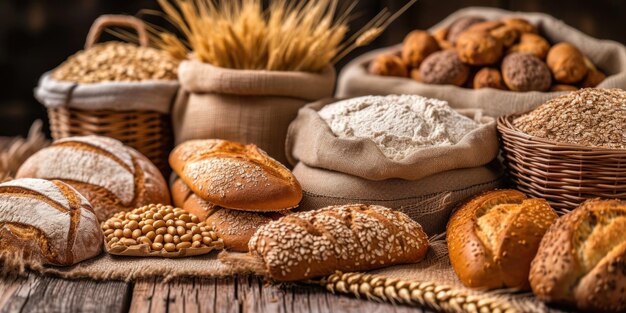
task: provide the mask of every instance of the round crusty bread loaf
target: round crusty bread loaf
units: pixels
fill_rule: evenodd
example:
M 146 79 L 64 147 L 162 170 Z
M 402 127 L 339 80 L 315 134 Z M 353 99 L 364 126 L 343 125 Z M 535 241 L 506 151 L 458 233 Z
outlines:
M 581 310 L 592 312 L 626 312 L 626 201 L 594 199 L 586 201 L 573 211 L 561 217 L 548 231 L 542 241 L 537 254 L 532 263 L 530 274 L 530 281 L 534 294 L 541 300 L 575 306 Z
M 544 199 L 529 199 L 521 192 L 514 190 L 496 190 L 484 193 L 472 199 L 460 207 L 451 218 L 447 227 L 447 241 L 451 263 L 460 280 L 467 286 L 477 288 L 499 288 L 506 287 L 524 289 L 530 289 L 528 278 L 531 262 L 537 251 L 540 242 L 547 229 L 557 218 L 556 213 Z
M 175 148 L 170 155 L 169 160 L 171 166 L 176 173 L 191 190 L 202 199 L 225 208 L 249 211 L 281 211 L 296 207 L 302 198 L 302 191 L 299 183 L 288 169 L 254 145 L 244 145 L 239 143 L 222 140 L 193 140 L 182 143 Z
M 70 184 L 89 200 L 93 207 L 99 220 L 104 221 L 116 212 L 129 210 L 152 203 L 170 204 L 170 199 L 167 184 L 158 169 L 144 156 L 135 150 L 112 138 L 97 136 L 84 136 L 82 137 L 70 137 L 55 141 L 52 145 L 39 151 L 29 158 L 20 168 L 17 173 L 16 178 L 32 178 L 57 179 Z
M 26 178 L 10 181 L 0 184 L 0 253 L 15 260 L 21 258 L 46 264 L 63 265 L 71 265 L 100 254 L 103 237 L 96 217 L 88 201 L 72 187 L 60 181 L 53 181 Z
M 421 226 L 402 213 L 381 206 L 354 204 L 352 205 L 332 206 L 312 211 L 294 213 L 260 227 L 248 243 L 251 256 L 261 261 L 265 271 L 272 279 L 280 281 L 294 281 L 332 274 L 336 271 L 366 271 L 393 265 L 418 262 L 423 259 L 428 249 L 428 239 Z
M 248 252 L 248 243 L 250 239 L 259 227 L 279 218 L 287 214 L 286 212 L 250 212 L 226 209 L 210 203 L 200 198 L 196 195 L 178 178 L 172 185 L 172 197 L 175 206 L 182 208 L 204 220 L 208 226 L 212 227 L 224 242 L 224 248 L 231 251 L 244 252 Z

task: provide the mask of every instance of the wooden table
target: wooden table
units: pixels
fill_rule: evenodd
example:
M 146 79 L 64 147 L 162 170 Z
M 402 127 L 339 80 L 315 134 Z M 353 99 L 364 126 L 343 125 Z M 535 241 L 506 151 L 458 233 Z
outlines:
M 67 280 L 30 274 L 26 277 L 0 279 L 0 312 L 152 312 L 301 312 L 347 312 L 362 313 L 385 312 L 431 312 L 413 308 L 381 303 L 377 303 L 329 293 L 321 288 L 299 285 L 275 285 L 267 284 L 257 277 L 249 276 L 226 278 L 212 278 L 176 279 L 165 283 L 158 279 L 142 280 L 132 283 L 115 281 Z

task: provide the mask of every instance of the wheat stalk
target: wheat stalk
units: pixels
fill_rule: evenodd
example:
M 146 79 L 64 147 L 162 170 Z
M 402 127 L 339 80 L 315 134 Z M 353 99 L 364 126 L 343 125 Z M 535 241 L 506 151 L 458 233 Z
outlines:
M 333 293 L 351 294 L 357 297 L 382 302 L 387 302 L 425 307 L 443 312 L 477 312 L 510 313 L 519 312 L 510 303 L 503 299 L 492 295 L 482 295 L 474 294 L 465 290 L 429 282 L 406 281 L 394 278 L 389 278 L 379 275 L 360 273 L 347 273 L 337 272 L 318 281 L 310 281 L 320 285 Z

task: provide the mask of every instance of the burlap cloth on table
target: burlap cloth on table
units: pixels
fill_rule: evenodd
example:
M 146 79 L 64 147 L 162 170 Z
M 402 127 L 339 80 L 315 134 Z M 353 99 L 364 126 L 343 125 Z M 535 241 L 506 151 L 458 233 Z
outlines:
M 498 116 L 528 111 L 564 92 L 518 92 L 504 91 L 487 88 L 476 90 L 447 85 L 433 85 L 420 83 L 406 78 L 384 77 L 368 74 L 366 65 L 378 55 L 382 53 L 392 53 L 400 50 L 402 46 L 398 45 L 369 52 L 351 61 L 340 73 L 336 97 L 351 97 L 367 95 L 414 94 L 447 100 L 453 108 L 482 108 L 487 115 Z M 597 87 L 626 89 L 626 47 L 618 42 L 595 39 L 567 25 L 554 17 L 540 13 L 513 12 L 492 8 L 473 7 L 459 10 L 428 30 L 432 31 L 449 25 L 458 18 L 464 16 L 475 16 L 490 19 L 497 19 L 507 16 L 513 15 L 522 17 L 537 25 L 541 32 L 552 43 L 564 41 L 570 42 L 580 49 L 597 67 L 606 73 L 608 77 Z

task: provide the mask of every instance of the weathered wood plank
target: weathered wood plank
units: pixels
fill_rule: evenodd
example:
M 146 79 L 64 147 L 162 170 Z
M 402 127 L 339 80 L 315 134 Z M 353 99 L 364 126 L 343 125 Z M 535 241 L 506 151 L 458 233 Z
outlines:
M 2 294 L 0 301 L 0 312 L 126 312 L 129 306 L 131 285 L 127 283 L 114 281 L 104 282 L 85 280 L 67 280 L 51 277 L 45 277 L 29 274 L 26 278 L 0 279 L 0 290 Z
M 419 309 L 382 303 L 376 303 L 344 296 L 331 294 L 320 288 L 301 285 L 275 285 L 266 283 L 257 277 L 247 276 L 228 278 L 202 279 L 195 278 L 185 279 L 176 279 L 169 282 L 161 282 L 157 280 L 141 280 L 135 283 L 130 311 L 134 313 L 187 312 L 240 312 L 253 313 L 276 312 L 280 313 L 301 312 L 351 312 L 355 313 L 374 312 L 426 312 Z

